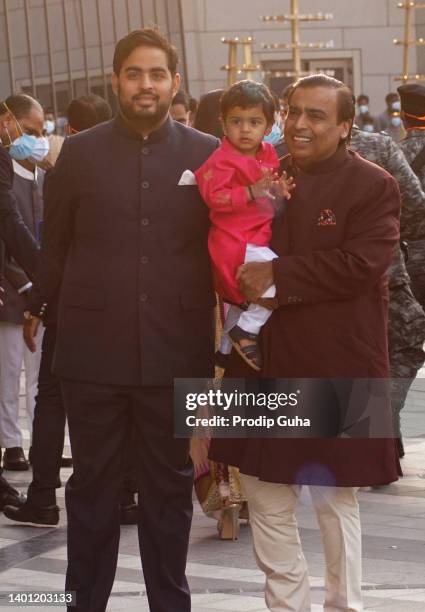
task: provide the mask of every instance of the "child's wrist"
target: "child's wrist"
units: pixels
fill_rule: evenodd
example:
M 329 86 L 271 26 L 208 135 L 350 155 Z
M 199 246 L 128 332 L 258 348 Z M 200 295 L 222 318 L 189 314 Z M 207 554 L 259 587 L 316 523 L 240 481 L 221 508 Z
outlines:
M 253 190 L 251 185 L 247 185 L 249 186 L 247 187 L 250 199 L 250 201 L 256 200 L 255 199 L 255 198 Z

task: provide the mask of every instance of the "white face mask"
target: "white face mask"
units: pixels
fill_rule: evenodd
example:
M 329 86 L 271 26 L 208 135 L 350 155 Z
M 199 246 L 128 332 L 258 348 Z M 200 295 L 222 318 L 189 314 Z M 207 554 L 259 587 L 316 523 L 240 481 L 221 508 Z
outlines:
M 368 105 L 364 104 L 359 106 L 359 112 L 360 114 L 364 114 L 368 113 L 369 109 Z
M 399 101 L 393 101 L 391 105 L 391 109 L 394 111 L 400 111 L 401 109 L 401 102 Z
M 36 141 L 32 149 L 30 159 L 35 162 L 39 162 L 43 160 L 48 154 L 50 150 L 50 145 L 48 139 L 45 137 L 40 137 L 35 139 Z
M 365 124 L 363 127 L 363 131 L 368 132 L 374 132 L 374 128 L 373 124 Z

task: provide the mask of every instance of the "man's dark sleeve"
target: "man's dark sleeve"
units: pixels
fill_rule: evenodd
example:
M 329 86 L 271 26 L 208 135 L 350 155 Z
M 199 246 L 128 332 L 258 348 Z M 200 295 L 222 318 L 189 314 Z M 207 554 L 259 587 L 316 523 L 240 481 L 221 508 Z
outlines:
M 38 258 L 38 249 L 36 241 L 26 226 L 21 216 L 17 207 L 15 197 L 12 190 L 13 180 L 13 169 L 10 158 L 7 152 L 0 145 L 0 239 L 4 241 L 8 252 L 12 255 L 25 271 L 28 276 L 33 279 L 35 275 Z M 4 253 L 4 249 L 0 249 L 0 275 L 4 264 L 2 253 Z
M 33 315 L 42 316 L 44 313 L 45 305 L 49 306 L 55 298 L 61 284 L 67 255 L 72 239 L 74 228 L 74 219 L 75 209 L 73 203 L 73 195 L 72 182 L 70 174 L 70 163 L 69 140 L 65 140 L 59 157 L 55 165 L 46 178 L 44 193 L 44 214 L 42 234 L 42 244 L 38 269 L 29 300 L 29 309 Z

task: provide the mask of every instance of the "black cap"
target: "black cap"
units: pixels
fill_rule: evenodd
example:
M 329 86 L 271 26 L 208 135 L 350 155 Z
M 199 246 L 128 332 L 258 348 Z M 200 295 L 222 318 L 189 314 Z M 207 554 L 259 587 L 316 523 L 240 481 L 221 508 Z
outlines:
M 418 118 L 425 116 L 425 86 L 415 83 L 402 85 L 398 89 L 401 101 L 401 107 L 403 111 Z

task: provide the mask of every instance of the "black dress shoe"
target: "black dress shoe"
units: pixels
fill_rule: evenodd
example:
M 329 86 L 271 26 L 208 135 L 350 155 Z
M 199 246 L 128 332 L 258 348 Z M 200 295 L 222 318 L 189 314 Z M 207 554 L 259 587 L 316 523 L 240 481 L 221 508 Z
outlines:
M 15 505 L 8 505 L 4 507 L 4 515 L 11 520 L 21 523 L 38 526 L 56 526 L 59 521 L 59 509 L 57 505 L 37 508 L 27 501 L 27 502 L 20 507 L 16 507 Z
M 136 503 L 126 505 L 120 504 L 120 525 L 131 525 L 138 524 L 139 516 L 139 509 Z
M 23 505 L 26 500 L 26 496 L 21 494 L 14 488 L 9 484 L 3 476 L 0 476 L 0 512 L 7 505 L 13 505 L 19 507 Z
M 5 449 L 3 460 L 3 467 L 5 470 L 18 471 L 25 471 L 29 469 L 29 465 L 26 459 L 22 447 L 14 447 Z

